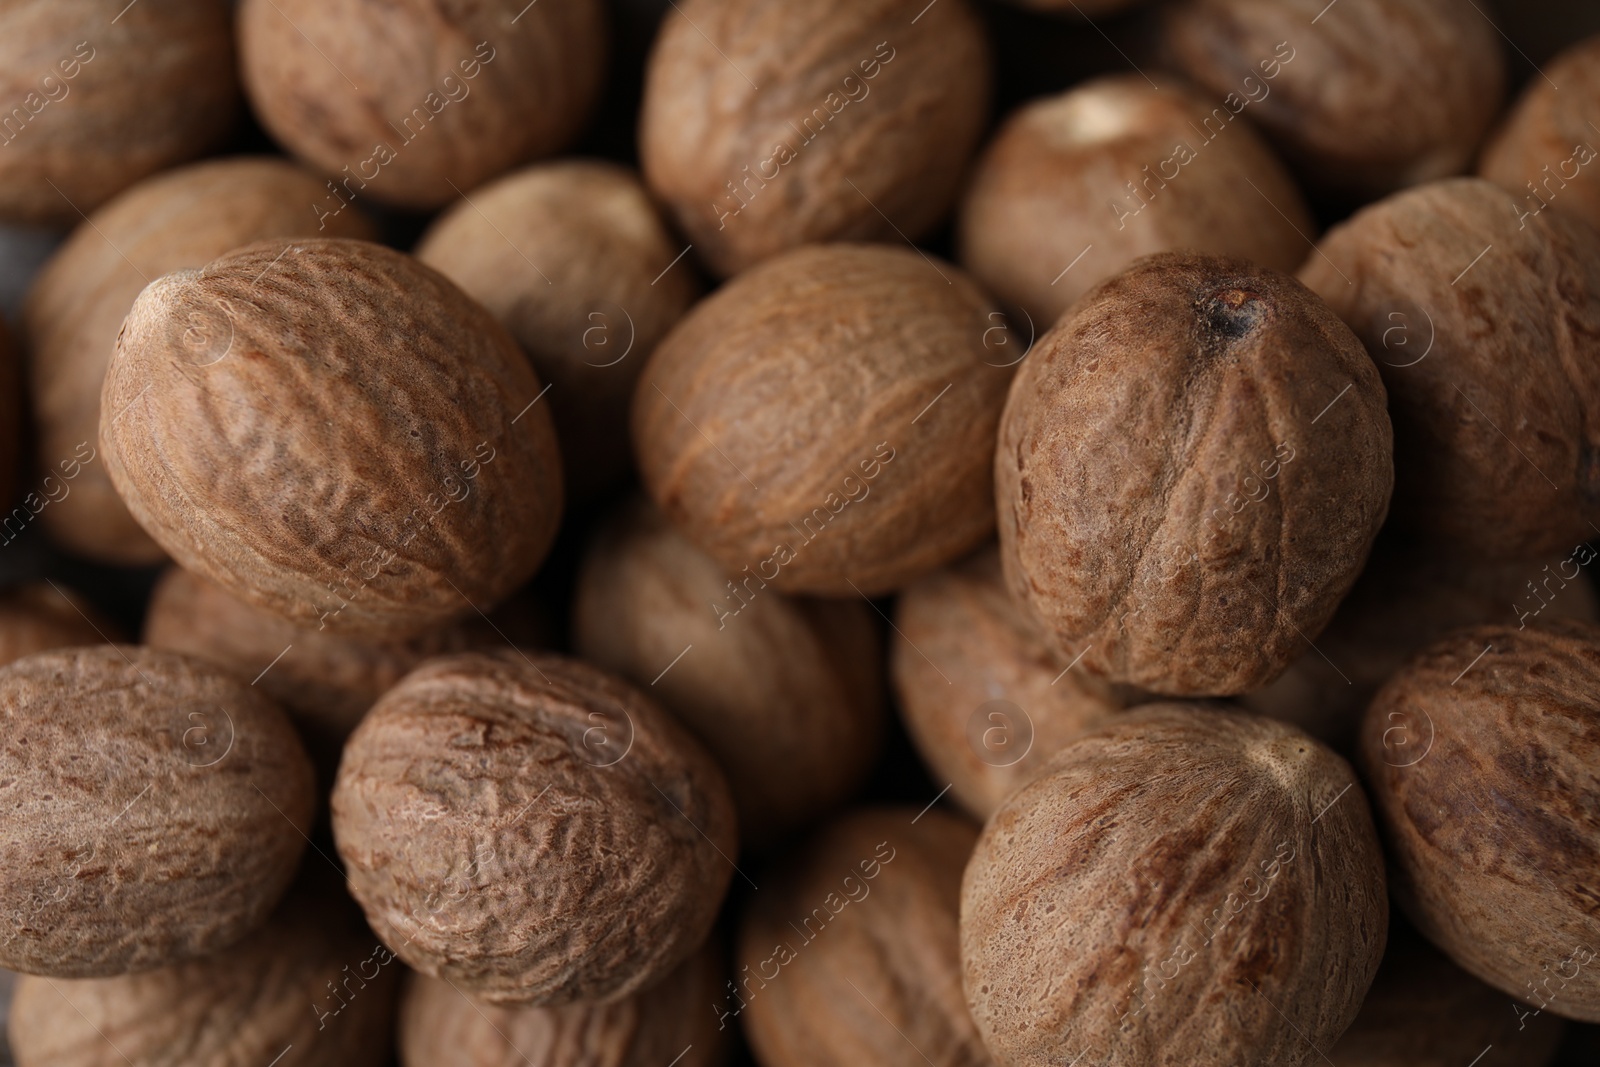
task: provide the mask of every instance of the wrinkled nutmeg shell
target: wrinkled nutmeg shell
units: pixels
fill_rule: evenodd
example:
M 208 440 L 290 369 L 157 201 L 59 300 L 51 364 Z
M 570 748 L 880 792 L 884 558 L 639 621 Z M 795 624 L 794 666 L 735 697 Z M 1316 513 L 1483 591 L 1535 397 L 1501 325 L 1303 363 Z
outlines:
M 1002 422 L 995 466 L 1002 564 L 1013 596 L 1031 612 L 1059 654 L 1111 679 L 1167 694 L 1218 695 L 1249 691 L 1271 681 L 1316 637 L 1358 575 L 1387 509 L 1392 480 L 1391 435 L 1381 380 L 1361 344 L 1320 299 L 1292 278 L 1238 260 L 1164 253 L 1144 258 L 1088 294 L 1039 344 L 1017 374 Z
M 644 174 L 711 270 L 726 277 L 802 244 L 836 241 L 896 241 L 920 238 L 950 209 L 987 119 L 992 62 L 982 25 L 966 0 L 947 0 L 924 9 L 923 0 L 817 0 L 801 4 L 773 4 L 755 0 L 686 0 L 667 15 L 648 64 L 639 139 Z
M 158 280 L 140 294 L 118 340 L 102 396 L 101 441 L 111 478 L 135 518 L 183 566 L 303 628 L 377 636 L 405 637 L 493 605 L 533 573 L 553 539 L 561 507 L 560 461 L 547 409 L 535 403 L 542 387 L 515 342 L 487 312 L 439 274 L 400 253 L 366 242 L 343 240 L 274 241 L 241 248 L 197 271 L 180 271 Z
M 317 220 L 307 207 L 323 195 L 322 183 L 307 171 L 280 159 L 240 158 L 205 162 L 155 176 L 127 190 L 85 220 L 37 274 L 22 313 L 40 468 L 53 481 L 42 486 L 51 501 L 40 510 L 40 519 L 54 540 L 75 554 L 118 565 L 145 565 L 162 561 L 164 552 L 129 515 L 96 453 L 102 385 L 125 317 L 141 290 L 152 280 L 179 269 L 195 269 L 253 240 L 315 233 Z M 354 209 L 328 221 L 326 236 L 368 238 L 374 233 L 368 220 Z
M 48 581 L 40 581 L 14 587 L 0 594 L 0 665 L 8 664 L 29 655 L 54 649 L 93 645 L 117 639 L 117 629 L 82 598 Z
M 926 1063 L 923 1048 L 943 1067 L 987 1067 L 991 1062 L 963 1002 L 959 974 L 957 918 L 962 873 L 976 837 L 976 828 L 963 819 L 935 809 L 919 816 L 914 807 L 859 810 L 826 827 L 763 880 L 763 890 L 753 896 L 743 922 L 738 953 L 737 989 L 724 994 L 719 1009 L 739 1018 L 763 1067 L 806 1067 L 821 1063 L 910 1067 Z
M 560 150 L 575 136 L 600 90 L 607 49 L 605 4 L 600 0 L 564 0 L 530 4 L 520 13 L 486 3 L 439 4 L 421 0 L 373 3 L 368 0 L 242 0 L 238 14 L 241 74 L 256 115 L 275 139 L 308 164 L 336 179 L 316 202 L 318 218 L 327 220 L 363 197 L 410 209 L 437 208 L 516 165 Z
M 1407 191 L 1368 207 L 1327 234 L 1300 274 L 1360 336 L 1384 378 L 1394 423 L 1397 464 L 1396 525 L 1465 557 L 1509 560 L 1556 554 L 1593 535 L 1600 518 L 1600 242 L 1591 228 L 1552 211 L 1519 219 L 1525 209 L 1515 196 L 1482 179 L 1457 179 Z
M 833 245 L 798 249 L 737 277 L 698 305 L 662 342 L 640 379 L 631 417 L 642 482 L 666 515 L 740 583 L 749 578 L 786 592 L 836 596 L 881 595 L 977 547 L 992 530 L 992 441 L 1014 361 L 998 311 L 962 273 L 911 251 L 866 245 Z
M 737 830 L 726 783 L 710 756 L 664 712 L 633 688 L 575 660 L 505 651 L 437 658 L 406 677 L 373 708 L 348 742 L 332 800 L 333 831 L 354 894 L 379 936 L 409 965 L 487 1003 L 543 1005 L 620 999 L 659 980 L 697 949 L 710 930 L 731 875 Z
M 733 585 L 723 569 L 669 525 L 654 507 L 642 500 L 629 503 L 599 530 L 583 563 L 574 600 L 573 641 L 578 655 L 649 690 L 715 756 L 727 776 L 746 841 L 760 841 L 813 820 L 846 797 L 860 782 L 878 751 L 884 720 L 882 644 L 870 606 L 860 601 L 792 598 L 772 590 Z
M 0 670 L 0 804 L 9 814 L 0 831 L 0 966 L 55 977 L 105 977 L 165 966 L 225 949 L 260 925 L 290 884 L 315 806 L 311 766 L 285 715 L 265 696 L 200 660 L 128 646 L 101 646 L 33 654 Z
M 1395 898 L 1419 929 L 1464 969 L 1510 996 L 1566 1018 L 1600 1023 L 1600 922 L 1596 921 L 1600 876 L 1600 627 L 1572 620 L 1539 620 L 1521 628 L 1501 624 L 1461 631 L 1430 646 L 1380 690 L 1363 723 L 1360 747 L 1365 770 L 1391 859 Z
M 1388 918 L 1382 854 L 1364 798 L 1348 764 L 1305 734 L 1271 720 L 1196 704 L 1157 704 L 1131 711 L 1117 723 L 1069 744 L 1045 774 L 1023 787 L 990 818 L 967 868 L 962 890 L 961 943 L 965 989 L 979 1030 L 998 1061 L 1016 1067 L 1105 1062 L 1202 1067 L 1296 1067 L 1313 1062 L 1354 1019 L 1382 957 Z

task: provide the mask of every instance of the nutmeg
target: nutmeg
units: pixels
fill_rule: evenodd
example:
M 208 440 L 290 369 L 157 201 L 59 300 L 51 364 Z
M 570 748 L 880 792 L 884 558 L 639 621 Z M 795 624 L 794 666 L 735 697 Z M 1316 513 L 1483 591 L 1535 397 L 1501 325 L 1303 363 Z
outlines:
M 695 300 L 700 287 L 689 264 L 678 264 L 683 245 L 667 231 L 642 185 L 630 171 L 607 162 L 565 161 L 531 167 L 494 182 L 443 214 L 426 233 L 416 249 L 417 258 L 449 277 L 507 326 L 551 391 L 547 399 L 565 460 L 565 482 L 574 497 L 597 497 L 628 469 L 627 408 L 640 371 L 659 341 Z
M 40 520 L 55 541 L 74 553 L 107 563 L 137 565 L 159 562 L 165 554 L 128 513 L 97 454 L 101 389 L 123 320 L 142 288 L 170 271 L 195 268 L 254 240 L 314 233 L 315 219 L 308 207 L 321 193 L 321 182 L 303 169 L 276 158 L 238 158 L 196 164 L 152 177 L 127 190 L 85 219 L 36 276 L 23 309 L 23 333 L 30 356 L 28 385 L 37 431 L 42 497 Z M 362 213 L 353 210 L 332 221 L 328 236 L 367 238 L 374 232 Z
M 987 298 L 956 269 L 911 251 L 866 245 L 826 245 L 795 250 L 742 275 L 697 305 L 659 346 L 639 381 L 632 412 L 633 438 L 643 483 L 663 512 L 731 575 L 786 592 L 839 596 L 880 595 L 972 550 L 990 534 L 993 522 L 991 461 L 995 428 L 1012 371 L 1008 328 Z
M 621 999 L 658 981 L 700 947 L 710 929 L 734 869 L 735 820 L 724 777 L 698 743 L 642 693 L 579 661 L 503 651 L 436 658 L 410 674 L 377 703 L 347 744 L 332 800 L 333 832 L 354 895 L 381 939 L 410 966 L 487 1003 L 548 1005 Z
M 1456 632 L 1423 650 L 1379 691 L 1362 724 L 1361 755 L 1391 859 L 1394 897 L 1419 930 L 1471 974 L 1520 1001 L 1565 1018 L 1600 1023 L 1600 949 L 1593 888 L 1600 880 L 1600 626 L 1572 620 L 1539 620 L 1523 626 L 1489 625 Z
M 439 274 L 400 253 L 361 241 L 315 239 L 258 243 L 230 253 L 199 270 L 170 273 L 141 292 L 118 339 L 102 395 L 101 441 L 112 482 L 136 519 L 181 565 L 303 628 L 388 637 L 407 636 L 495 604 L 534 572 L 553 539 L 562 502 L 559 457 L 547 409 L 538 405 L 541 386 L 516 344 L 492 316 Z
M 1600 247 L 1593 230 L 1554 211 L 1532 215 L 1514 195 L 1482 179 L 1455 179 L 1407 191 L 1370 206 L 1328 233 L 1300 274 L 1359 335 L 1384 378 L 1394 422 L 1397 475 L 1395 526 L 1463 557 L 1511 560 L 1563 553 L 1592 535 L 1600 515 Z
M 1382 855 L 1364 797 L 1348 764 L 1310 737 L 1282 723 L 1199 704 L 1156 704 L 1130 711 L 1115 723 L 1069 744 L 1047 771 L 1008 799 L 989 820 L 963 877 L 960 932 L 964 988 L 978 1028 L 997 1061 L 1016 1067 L 1041 1067 L 1072 1062 L 1169 1063 L 1304 1065 L 1313 1062 L 1355 1018 L 1382 956 L 1388 916 Z
M 1247 121 L 1237 121 L 1232 110 L 1179 82 L 1158 86 L 1137 73 L 1098 78 L 1058 95 L 1032 102 L 1011 116 L 983 152 L 962 203 L 959 227 L 962 263 L 1006 304 L 1023 310 L 1040 333 L 1047 329 L 1083 294 L 1143 254 L 1182 250 L 1237 256 L 1277 270 L 1292 271 L 1303 261 L 1316 230 L 1302 197 L 1288 173 Z
M 1001 559 L 1011 593 L 1033 616 L 1058 654 L 1108 678 L 1165 694 L 1226 695 L 1255 689 L 1275 678 L 1322 628 L 1358 575 L 1386 511 L 1392 481 L 1391 436 L 1381 380 L 1358 340 L 1316 296 L 1291 278 L 1243 261 L 1196 255 L 1147 256 L 1092 291 L 1038 344 L 1012 384 L 995 459 Z
M 639 133 L 640 156 L 648 185 L 664 200 L 710 270 L 728 276 L 803 244 L 833 241 L 915 240 L 934 227 L 950 209 L 987 119 L 992 63 L 982 26 L 966 0 L 948 0 L 925 7 L 922 0 L 825 0 L 802 4 L 767 4 L 757 0 L 687 0 L 668 14 L 649 59 Z
M 878 751 L 883 722 L 882 644 L 871 608 L 864 602 L 788 597 L 747 577 L 738 582 L 675 530 L 648 501 L 629 501 L 600 528 L 583 561 L 573 606 L 573 640 L 577 654 L 647 689 L 704 743 L 726 773 L 746 841 L 759 842 L 816 819 L 858 787 Z
M 29 655 L 54 649 L 97 644 L 116 639 L 118 630 L 83 598 L 48 580 L 19 585 L 0 594 L 0 665 L 8 664 Z

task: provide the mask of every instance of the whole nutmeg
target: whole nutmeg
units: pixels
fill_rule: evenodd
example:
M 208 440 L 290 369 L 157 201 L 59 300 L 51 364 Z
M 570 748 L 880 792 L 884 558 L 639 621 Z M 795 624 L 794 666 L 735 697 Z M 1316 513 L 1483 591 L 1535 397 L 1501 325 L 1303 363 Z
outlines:
M 1477 173 L 1505 187 L 1517 196 L 1520 210 L 1538 214 L 1551 207 L 1600 228 L 1600 168 L 1591 165 L 1600 159 L 1600 133 L 1594 124 L 1600 114 L 1600 35 L 1575 43 L 1544 65 L 1540 75 L 1531 78 L 1518 101 L 1485 147 Z
M 117 341 L 102 397 L 101 441 L 111 479 L 136 519 L 181 565 L 301 627 L 377 636 L 407 636 L 492 605 L 533 573 L 553 540 L 561 506 L 560 463 L 548 411 L 536 403 L 542 388 L 516 344 L 492 316 L 439 274 L 400 253 L 358 240 L 265 241 L 239 249 L 196 271 L 180 271 L 159 279 L 140 294 Z
M 1457 179 L 1407 191 L 1368 207 L 1327 234 L 1300 274 L 1360 336 L 1384 377 L 1394 424 L 1397 473 L 1395 525 L 1467 558 L 1524 559 L 1569 551 L 1573 544 L 1593 536 L 1600 511 L 1600 249 L 1593 230 L 1554 211 L 1523 218 L 1517 197 L 1482 179 Z
M 1010 117 L 982 154 L 962 204 L 959 225 L 960 261 L 1007 305 L 1023 309 L 1040 331 L 1050 326 L 1089 289 L 1148 253 L 1183 250 L 1243 257 L 1275 270 L 1292 271 L 1302 263 L 1315 228 L 1301 195 L 1284 168 L 1253 129 L 1223 105 L 1180 83 L 1158 87 L 1140 74 L 1096 78 L 1062 94 L 1032 102 Z
M 1501 105 L 1506 76 L 1499 35 L 1491 19 L 1471 0 L 1341 0 L 1331 9 L 1324 0 L 1182 0 L 1163 10 L 1162 48 L 1171 64 L 1259 125 L 1309 186 L 1337 195 L 1365 200 L 1407 186 L 1458 174 L 1467 168 Z
M 1383 860 L 1365 800 L 1347 763 L 1309 737 L 1283 723 L 1203 705 L 1160 703 L 1131 711 L 1117 723 L 1069 744 L 1045 773 L 1016 793 L 991 816 L 964 875 L 961 906 L 961 950 L 966 996 L 985 1042 L 1000 1063 L 1022 1067 L 1086 1063 L 1301 1066 L 1316 1059 L 1354 1019 L 1382 957 L 1388 916 Z
M 603 0 L 563 0 L 530 4 L 519 13 L 484 4 L 438 5 L 421 0 L 375 5 L 359 0 L 242 0 L 238 14 L 241 75 L 257 117 L 278 142 L 332 180 L 311 209 L 325 222 L 364 198 L 408 209 L 434 209 L 518 164 L 561 150 L 575 135 L 599 93 L 607 48 Z
M 710 930 L 733 871 L 736 827 L 725 781 L 713 761 L 670 717 L 632 688 L 578 661 L 506 651 L 438 658 L 412 672 L 378 702 L 348 742 L 332 799 L 333 830 L 351 889 L 379 936 L 410 966 L 486 1003 L 555 1005 L 621 999 L 661 979 L 700 946 Z
M 1387 510 L 1392 480 L 1391 436 L 1382 383 L 1360 342 L 1317 297 L 1294 279 L 1241 261 L 1198 255 L 1162 254 L 1146 257 L 1089 293 L 1037 346 L 1011 386 L 995 459 L 1001 559 L 1012 595 L 1035 617 L 1057 653 L 1109 678 L 1166 694 L 1215 695 L 1245 692 L 1270 682 L 1313 640 L 1354 582 Z
M 399 1050 L 404 1067 L 642 1067 L 716 1067 L 726 1060 L 726 1034 L 707 1007 L 721 997 L 725 969 L 717 939 L 713 939 L 663 980 L 625 999 L 608 1003 L 578 1003 L 557 1007 L 507 1007 L 477 1004 L 444 981 L 413 973 L 409 976 L 400 1009 Z
M 699 304 L 661 343 L 641 377 L 631 412 L 634 444 L 643 483 L 663 512 L 735 579 L 788 592 L 838 596 L 885 594 L 978 546 L 993 529 L 991 461 L 995 429 L 1011 374 L 1005 325 L 986 297 L 958 271 L 910 251 L 865 245 L 831 245 L 795 250 L 742 275 Z
M 628 470 L 627 410 L 638 375 L 655 346 L 697 298 L 699 285 L 688 265 L 674 266 L 683 248 L 664 226 L 646 191 L 632 172 L 608 162 L 564 161 L 535 166 L 500 179 L 444 213 L 422 237 L 416 257 L 443 273 L 492 312 L 513 334 L 551 391 L 548 401 L 565 461 L 565 481 L 573 497 L 597 497 Z
M 116 628 L 80 597 L 46 580 L 17 586 L 0 594 L 0 666 L 30 655 L 54 649 L 92 645 L 113 640 L 117 635 Z
M 961 876 L 977 833 L 968 822 L 935 809 L 919 815 L 915 809 L 884 808 L 858 811 L 825 828 L 762 881 L 767 888 L 752 896 L 741 930 L 736 977 L 713 1010 L 724 1020 L 738 1016 L 762 1067 L 809 1067 L 814 1064 L 868 1064 L 898 1067 L 937 1062 L 942 1067 L 987 1067 L 991 1062 L 963 1002 L 959 973 L 957 925 Z
M 933 228 L 951 207 L 987 119 L 992 65 L 982 25 L 966 0 L 949 0 L 926 8 L 920 0 L 828 0 L 803 4 L 769 4 L 756 0 L 686 0 L 667 16 L 649 59 L 639 133 L 639 151 L 648 184 L 667 204 L 708 268 L 725 277 L 804 243 L 914 240 Z
M 321 183 L 308 172 L 277 158 L 237 158 L 197 164 L 155 176 L 134 186 L 89 216 L 42 268 L 29 290 L 21 322 L 28 352 L 29 384 L 42 474 L 40 520 L 54 540 L 73 553 L 116 565 L 145 565 L 161 561 L 165 554 L 128 513 L 96 453 L 102 384 L 124 319 L 141 290 L 154 279 L 178 269 L 195 269 L 236 248 L 257 240 L 314 233 L 316 221 L 308 206 L 321 195 Z M 372 226 L 354 210 L 333 220 L 327 236 L 364 238 L 372 235 Z
M 919 753 L 938 782 L 950 782 L 952 798 L 982 821 L 1009 795 L 1037 775 L 1068 741 L 1115 718 L 1138 694 L 1055 660 L 1047 644 L 1005 590 L 997 552 L 992 547 L 959 564 L 931 574 L 904 590 L 897 601 L 890 656 L 891 672 L 905 725 Z
M 1390 853 L 1395 899 L 1422 932 L 1468 972 L 1513 997 L 1562 1017 L 1600 1023 L 1600 925 L 1596 918 L 1594 885 L 1600 884 L 1600 651 L 1600 627 L 1572 620 L 1537 620 L 1523 627 L 1492 625 L 1460 631 L 1428 647 L 1382 688 L 1366 714 L 1360 739 L 1364 768 Z
M 315 805 L 311 766 L 286 717 L 269 699 L 206 663 L 182 656 L 127 646 L 100 645 L 31 655 L 0 670 L 0 801 L 10 814 L 0 833 L 0 966 L 55 977 L 106 977 L 165 966 L 225 949 L 259 926 L 290 885 Z
M 139 179 L 205 153 L 228 132 L 239 109 L 230 8 L 223 0 L 145 0 L 125 8 L 93 0 L 7 0 L 0 14 L 0 99 L 6 109 L 0 144 L 0 220 L 57 225 L 72 224 Z
M 573 608 L 573 643 L 578 655 L 645 688 L 699 738 L 725 771 L 746 841 L 759 842 L 815 819 L 858 786 L 877 753 L 884 721 L 881 643 L 871 608 L 864 602 L 787 597 L 747 579 L 740 585 L 666 522 L 647 501 L 631 501 L 610 518 L 596 535 L 581 566 Z

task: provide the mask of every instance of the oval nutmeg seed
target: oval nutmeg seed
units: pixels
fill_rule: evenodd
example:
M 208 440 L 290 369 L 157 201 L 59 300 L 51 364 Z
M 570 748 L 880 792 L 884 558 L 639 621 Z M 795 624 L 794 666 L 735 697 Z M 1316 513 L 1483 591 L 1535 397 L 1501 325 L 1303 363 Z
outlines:
M 534 572 L 555 536 L 562 496 L 559 455 L 539 382 L 513 340 L 491 316 L 441 276 L 402 253 L 364 242 L 341 240 L 276 241 L 240 248 L 198 271 L 181 271 L 153 282 L 137 299 L 117 343 L 102 395 L 101 440 L 111 478 L 135 518 L 182 565 L 304 628 L 380 636 L 407 636 L 494 604 Z
M 1392 481 L 1391 434 L 1381 380 L 1359 341 L 1316 296 L 1291 278 L 1238 260 L 1164 253 L 1144 258 L 1088 294 L 1039 344 L 1017 374 L 1002 421 L 995 466 L 1002 565 L 1014 597 L 1030 611 L 1060 655 L 1110 679 L 1173 695 L 1224 695 L 1248 691 L 1272 680 L 1313 640 L 1356 579 L 1386 513 Z
M 208 664 L 183 656 L 122 645 L 37 653 L 0 670 L 0 804 L 8 813 L 0 835 L 0 966 L 55 977 L 105 977 L 164 966 L 223 950 L 261 925 L 293 878 L 315 806 L 311 766 L 286 717 L 266 697 Z
M 963 981 L 975 1020 L 996 1061 L 1016 1067 L 1043 1067 L 1073 1062 L 1220 1067 L 1243 1064 L 1295 1067 L 1315 1062 L 1355 1017 L 1382 957 L 1388 916 L 1382 854 L 1363 795 L 1348 764 L 1305 734 L 1274 721 L 1204 705 L 1160 704 L 1133 710 L 1115 724 L 1071 743 L 1044 774 L 1009 798 L 989 820 L 965 873 L 961 906 Z
M 620 999 L 661 979 L 697 949 L 711 928 L 731 876 L 737 830 L 726 783 L 710 756 L 666 714 L 633 688 L 575 660 L 506 651 L 439 658 L 412 672 L 378 702 L 347 743 L 332 801 L 333 830 L 351 888 L 377 933 L 408 965 L 486 1003 L 554 1005 Z

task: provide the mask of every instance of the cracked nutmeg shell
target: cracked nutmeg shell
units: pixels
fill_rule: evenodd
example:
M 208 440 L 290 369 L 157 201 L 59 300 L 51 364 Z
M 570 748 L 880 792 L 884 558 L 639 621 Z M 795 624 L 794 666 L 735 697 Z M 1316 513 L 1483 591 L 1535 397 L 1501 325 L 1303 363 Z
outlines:
M 961 906 L 962 977 L 973 1016 L 996 1060 L 1012 1067 L 1045 1067 L 1074 1061 L 1180 1067 L 1299 1067 L 1313 1062 L 1354 1020 L 1382 957 L 1388 920 L 1383 858 L 1367 805 L 1349 764 L 1314 740 L 1286 724 L 1209 705 L 1168 703 L 1137 708 L 1112 725 L 1069 744 L 1045 773 L 1008 799 L 989 820 L 964 875 Z
M 8 812 L 0 842 L 0 966 L 60 978 L 104 977 L 161 967 L 226 949 L 263 923 L 293 878 L 315 806 L 312 767 L 286 716 L 262 694 L 197 659 L 129 646 L 100 645 L 31 655 L 0 670 L 0 804 Z
M 1533 214 L 1516 196 L 1483 179 L 1463 178 L 1409 190 L 1368 207 L 1328 233 L 1300 275 L 1359 335 L 1382 373 L 1394 425 L 1397 477 L 1394 524 L 1453 553 L 1482 560 L 1512 560 L 1560 553 L 1593 536 L 1600 514 L 1600 242 L 1591 228 L 1551 210 Z
M 1518 1000 L 1566 1018 L 1600 1023 L 1600 696 L 1600 626 L 1574 620 L 1539 620 L 1523 627 L 1487 626 L 1456 632 L 1418 655 L 1378 693 L 1364 720 L 1360 742 L 1362 760 L 1390 855 L 1395 899 L 1421 931 L 1466 971 Z
M 364 241 L 264 241 L 233 252 L 196 271 L 180 271 L 159 279 L 140 293 L 119 337 L 102 393 L 101 443 L 111 479 L 135 518 L 181 565 L 305 629 L 390 637 L 409 636 L 498 602 L 534 572 L 555 536 L 562 496 L 559 454 L 547 409 L 535 404 L 541 385 L 515 342 L 490 314 L 443 277 L 406 255 Z
M 824 245 L 797 249 L 743 274 L 697 305 L 659 346 L 641 376 L 632 411 L 634 442 L 643 485 L 665 514 L 738 582 L 824 596 L 881 595 L 979 546 L 994 527 L 991 462 L 995 429 L 1018 350 L 999 311 L 961 271 L 908 250 L 869 245 Z
M 504 651 L 439 658 L 421 666 L 385 695 L 357 728 L 346 747 L 332 801 L 334 836 L 354 894 L 376 932 L 408 965 L 485 1003 L 550 1005 L 622 999 L 662 978 L 700 947 L 711 928 L 733 871 L 737 832 L 727 785 L 710 756 L 676 722 L 638 691 L 577 660 Z
M 639 135 L 640 156 L 648 185 L 667 204 L 704 263 L 724 277 L 803 244 L 836 241 L 894 241 L 920 238 L 941 220 L 952 205 L 988 117 L 992 60 L 983 27 L 967 0 L 818 0 L 780 5 L 759 0 L 687 0 L 668 14 L 649 60 Z
M 1387 510 L 1392 481 L 1391 434 L 1380 378 L 1357 338 L 1316 296 L 1290 277 L 1242 261 L 1190 254 L 1163 254 L 1144 258 L 1091 292 L 1042 340 L 1016 376 L 1003 418 L 995 464 L 1002 566 L 1013 595 L 1032 614 L 1059 654 L 1111 679 L 1169 695 L 1224 695 L 1249 691 L 1274 679 L 1322 628 L 1357 577 Z

